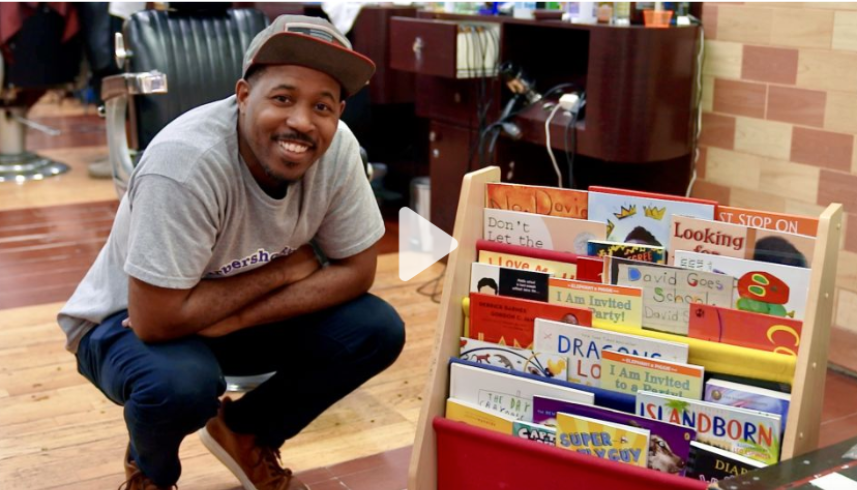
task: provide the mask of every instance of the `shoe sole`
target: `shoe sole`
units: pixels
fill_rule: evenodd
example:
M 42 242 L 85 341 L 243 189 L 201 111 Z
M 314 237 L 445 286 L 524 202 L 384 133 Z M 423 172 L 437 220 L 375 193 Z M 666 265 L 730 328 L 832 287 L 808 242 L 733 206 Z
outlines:
M 237 478 L 245 490 L 258 490 L 256 486 L 251 482 L 240 466 L 228 453 L 210 434 L 204 426 L 198 433 L 200 439 L 204 446 Z

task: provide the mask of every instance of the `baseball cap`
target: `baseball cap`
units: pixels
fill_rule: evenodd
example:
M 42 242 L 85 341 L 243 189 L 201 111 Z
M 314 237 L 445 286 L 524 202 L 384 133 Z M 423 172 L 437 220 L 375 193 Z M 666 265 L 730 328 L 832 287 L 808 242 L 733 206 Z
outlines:
M 253 39 L 244 56 L 242 76 L 246 76 L 249 69 L 255 65 L 275 65 L 292 64 L 314 69 L 329 75 L 340 83 L 347 96 L 353 95 L 368 83 L 375 70 L 375 64 L 367 57 L 354 51 L 348 39 L 336 30 L 334 26 L 322 18 L 296 15 L 280 15 Z

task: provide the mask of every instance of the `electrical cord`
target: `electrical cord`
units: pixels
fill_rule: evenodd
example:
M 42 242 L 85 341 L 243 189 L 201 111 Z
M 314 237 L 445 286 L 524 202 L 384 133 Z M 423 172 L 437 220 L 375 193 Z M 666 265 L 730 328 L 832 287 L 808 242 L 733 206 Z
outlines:
M 551 142 L 550 123 L 561 106 L 558 102 L 553 108 L 545 122 L 545 146 L 557 176 L 558 182 L 557 186 L 563 189 L 562 176 L 553 151 L 551 147 Z
M 564 133 L 564 145 L 568 175 L 568 182 L 569 188 L 574 189 L 574 168 L 573 166 L 576 153 L 576 145 L 577 141 L 576 136 L 577 123 L 579 119 L 579 115 L 586 103 L 586 96 L 585 92 L 581 92 L 579 101 L 577 106 L 574 110 L 570 111 L 570 116 L 566 123 Z M 572 143 L 569 147 L 569 131 L 572 135 Z M 569 130 L 573 127 L 573 131 Z

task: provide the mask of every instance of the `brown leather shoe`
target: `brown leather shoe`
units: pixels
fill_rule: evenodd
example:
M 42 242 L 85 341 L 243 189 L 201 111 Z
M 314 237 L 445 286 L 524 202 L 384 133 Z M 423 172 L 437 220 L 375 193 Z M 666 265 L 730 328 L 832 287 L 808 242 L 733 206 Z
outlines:
M 147 478 L 131 458 L 130 451 L 130 443 L 125 454 L 124 464 L 126 477 L 126 481 L 120 485 L 119 490 L 168 490 L 177 489 L 177 486 L 172 486 L 168 488 L 160 487 L 156 485 Z
M 236 434 L 227 427 L 224 416 L 224 407 L 232 401 L 227 396 L 216 417 L 212 418 L 199 433 L 200 438 L 205 447 L 236 476 L 245 490 L 309 490 L 309 487 L 292 474 L 291 470 L 282 467 L 279 450 L 272 448 L 257 446 L 250 436 Z

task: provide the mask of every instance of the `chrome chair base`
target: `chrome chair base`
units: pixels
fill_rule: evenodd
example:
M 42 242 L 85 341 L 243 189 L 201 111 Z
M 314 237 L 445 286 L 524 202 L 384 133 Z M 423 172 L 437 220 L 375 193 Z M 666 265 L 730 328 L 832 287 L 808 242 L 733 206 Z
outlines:
M 16 154 L 0 154 L 0 182 L 14 182 L 21 183 L 27 181 L 40 180 L 62 174 L 70 170 L 69 166 L 63 163 L 55 161 L 31 152 L 23 152 Z

